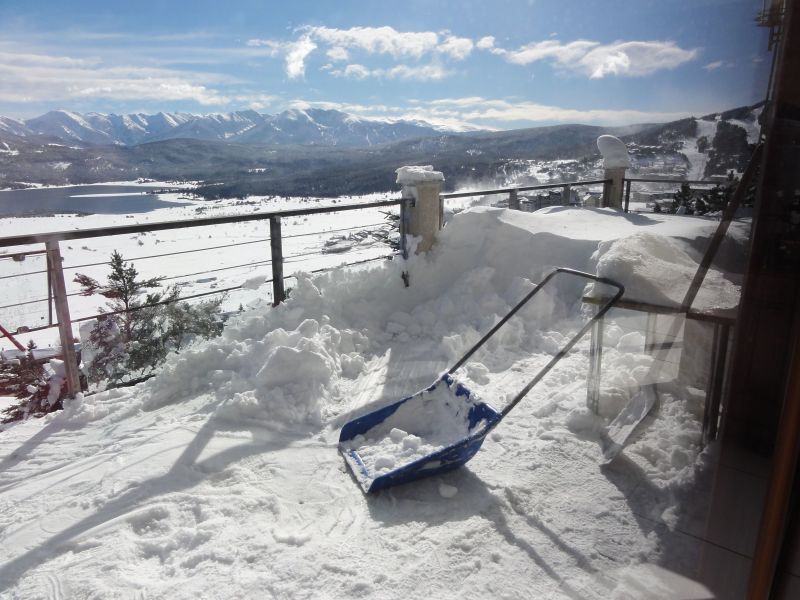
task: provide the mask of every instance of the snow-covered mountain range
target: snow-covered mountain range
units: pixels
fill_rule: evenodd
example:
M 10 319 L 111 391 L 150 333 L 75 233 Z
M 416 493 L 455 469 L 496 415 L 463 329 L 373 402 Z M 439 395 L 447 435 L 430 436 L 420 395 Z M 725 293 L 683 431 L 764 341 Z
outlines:
M 252 111 L 200 117 L 182 113 L 126 116 L 86 115 L 58 111 L 24 122 L 0 117 L 0 188 L 27 187 L 33 183 L 57 185 L 138 179 L 187 180 L 214 183 L 202 193 L 230 197 L 271 194 L 338 196 L 396 189 L 394 169 L 405 164 L 433 164 L 444 173 L 449 190 L 462 185 L 500 186 L 594 178 L 602 172 L 596 141 L 601 134 L 617 135 L 626 143 L 632 164 L 631 177 L 665 176 L 698 179 L 744 170 L 759 132 L 762 104 L 758 104 L 666 123 L 618 127 L 562 125 L 503 131 L 443 132 L 422 123 L 370 121 L 332 110 L 293 110 L 269 117 Z
M 174 139 L 189 139 L 259 145 L 274 144 L 292 144 L 338 146 L 369 146 L 454 131 L 448 130 L 420 121 L 363 118 L 335 110 L 310 108 L 306 109 L 290 109 L 274 115 L 262 114 L 252 110 L 202 115 L 186 113 L 128 114 L 124 115 L 91 113 L 83 114 L 59 109 L 25 121 L 0 116 L 0 136 L 4 133 L 19 137 L 45 136 L 78 145 L 132 145 Z

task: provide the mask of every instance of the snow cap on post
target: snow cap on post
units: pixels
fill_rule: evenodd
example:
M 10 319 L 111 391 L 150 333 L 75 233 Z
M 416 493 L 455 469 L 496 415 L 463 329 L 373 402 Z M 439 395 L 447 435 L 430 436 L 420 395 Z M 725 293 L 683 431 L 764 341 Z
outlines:
M 417 183 L 430 182 L 434 181 L 439 182 L 444 181 L 444 176 L 442 172 L 434 171 L 432 165 L 426 165 L 422 166 L 404 166 L 396 169 L 397 178 L 396 183 L 402 185 L 413 185 Z
M 396 170 L 398 184 L 402 185 L 402 196 L 406 199 L 414 199 L 408 208 L 407 234 L 413 237 L 420 237 L 416 249 L 417 254 L 424 253 L 431 249 L 435 242 L 436 234 L 443 226 L 443 208 L 440 194 L 444 176 L 442 172 L 434 171 L 432 165 L 424 166 L 403 166 Z
M 630 162 L 626 146 L 619 138 L 611 135 L 600 135 L 597 140 L 597 146 L 604 159 L 603 167 L 606 169 L 619 168 L 626 168 L 630 167 Z

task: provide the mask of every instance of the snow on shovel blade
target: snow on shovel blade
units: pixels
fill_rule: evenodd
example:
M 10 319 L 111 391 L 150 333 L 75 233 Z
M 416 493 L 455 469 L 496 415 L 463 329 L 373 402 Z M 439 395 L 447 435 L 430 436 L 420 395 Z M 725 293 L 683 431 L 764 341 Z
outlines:
M 500 418 L 499 413 L 489 405 L 481 401 L 465 387 L 446 374 L 425 390 L 349 422 L 342 429 L 339 441 L 339 449 L 355 477 L 365 492 L 372 492 L 454 469 L 470 460 L 480 448 L 487 433 Z

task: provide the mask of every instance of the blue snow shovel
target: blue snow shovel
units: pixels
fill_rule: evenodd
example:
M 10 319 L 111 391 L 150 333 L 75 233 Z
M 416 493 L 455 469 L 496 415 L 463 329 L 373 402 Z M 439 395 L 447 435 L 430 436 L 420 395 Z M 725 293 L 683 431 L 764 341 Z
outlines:
M 365 492 L 371 492 L 452 470 L 466 463 L 477 453 L 486 437 L 500 422 L 577 342 L 624 294 L 624 286 L 610 279 L 566 268 L 555 268 L 457 362 L 440 378 L 429 387 L 413 395 L 362 416 L 346 423 L 340 433 L 339 448 L 353 474 Z M 615 287 L 618 291 L 600 307 L 589 321 L 567 342 L 505 408 L 499 411 L 474 396 L 469 389 L 454 380 L 452 375 L 517 312 L 559 273 L 582 278 Z M 376 464 L 370 467 L 371 461 L 364 458 L 391 429 L 392 417 L 396 418 L 400 409 L 414 409 L 417 402 L 423 407 L 427 398 L 435 394 L 440 403 L 443 396 L 445 412 L 458 422 L 453 427 L 463 427 L 463 435 L 443 447 L 403 464 L 378 469 Z M 425 429 L 432 425 L 421 418 L 416 425 L 407 419 L 405 420 L 421 430 L 417 431 L 406 430 L 401 433 L 425 438 Z

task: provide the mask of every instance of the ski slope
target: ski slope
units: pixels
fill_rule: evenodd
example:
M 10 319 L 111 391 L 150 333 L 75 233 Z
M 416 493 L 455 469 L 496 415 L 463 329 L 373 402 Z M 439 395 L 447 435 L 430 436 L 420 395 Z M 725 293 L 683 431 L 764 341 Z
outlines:
M 12 426 L 0 434 L 0 597 L 19 598 L 598 598 L 669 598 L 678 588 L 695 594 L 710 590 L 724 598 L 732 578 L 704 568 L 716 548 L 698 539 L 699 506 L 680 502 L 690 488 L 703 485 L 716 454 L 699 447 L 703 392 L 662 369 L 660 406 L 616 463 L 601 469 L 599 431 L 644 380 L 653 358 L 644 352 L 644 318 L 615 309 L 607 319 L 600 417 L 586 409 L 587 338 L 577 345 L 488 438 L 479 454 L 463 469 L 367 497 L 361 492 L 336 449 L 340 425 L 366 410 L 417 391 L 450 365 L 505 313 L 554 265 L 612 273 L 634 292 L 680 297 L 716 221 L 669 215 L 622 215 L 608 209 L 557 208 L 528 213 L 479 207 L 453 216 L 430 255 L 310 276 L 300 274 L 288 301 L 275 309 L 258 299 L 228 323 L 222 335 L 172 356 L 159 376 L 135 387 L 74 399 L 63 412 Z M 457 374 L 466 385 L 499 409 L 589 316 L 580 301 L 584 285 L 565 280 L 520 312 Z M 737 302 L 738 289 L 728 274 L 711 271 L 712 293 L 701 301 L 717 307 Z M 735 222 L 725 252 L 741 253 L 749 224 Z M 400 273 L 409 270 L 411 285 L 404 289 Z

